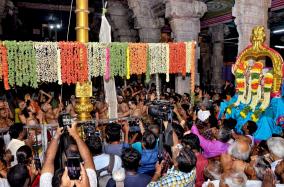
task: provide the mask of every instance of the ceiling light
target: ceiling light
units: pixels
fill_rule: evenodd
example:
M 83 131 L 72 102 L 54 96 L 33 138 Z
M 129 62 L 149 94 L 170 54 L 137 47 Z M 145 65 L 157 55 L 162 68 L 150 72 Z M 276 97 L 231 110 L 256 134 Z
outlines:
M 279 33 L 280 33 L 284 32 L 284 29 L 277 29 L 279 30 L 274 30 L 273 32 L 274 34 Z
M 54 25 L 49 25 L 49 27 L 51 30 L 54 29 Z
M 275 45 L 274 47 L 276 48 L 283 49 L 284 49 L 284 46 Z
M 56 27 L 58 29 L 62 28 L 61 27 L 61 24 L 57 24 Z

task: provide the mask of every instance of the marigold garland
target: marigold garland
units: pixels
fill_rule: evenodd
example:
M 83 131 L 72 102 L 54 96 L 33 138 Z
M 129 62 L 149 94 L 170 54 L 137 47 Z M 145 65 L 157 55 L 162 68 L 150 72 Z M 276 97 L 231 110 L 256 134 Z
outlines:
M 111 76 L 112 78 L 115 76 L 125 77 L 127 73 L 127 53 L 128 44 L 126 43 L 111 43 L 110 52 L 110 62 Z
M 170 54 L 170 73 L 180 73 L 183 75 L 181 76 L 186 76 L 186 46 L 184 42 L 180 42 L 178 43 L 171 43 L 169 44 Z
M 130 70 L 131 74 L 135 74 L 139 75 L 145 73 L 147 69 L 147 44 L 143 43 L 130 43 L 128 44 L 129 52 Z
M 5 47 L 2 45 L 0 45 L 0 50 L 1 54 L 0 59 L 1 57 L 2 67 L 3 76 L 4 86 L 5 90 L 9 90 L 10 89 L 9 82 L 8 72 L 9 70 L 7 56 L 7 51 L 6 47 Z
M 78 82 L 83 83 L 83 82 L 88 80 L 88 70 L 87 53 L 87 49 L 85 45 L 81 43 L 77 42 L 60 42 L 59 44 L 61 60 L 61 71 L 62 83 L 66 83 L 69 84 L 73 83 L 74 84 Z
M 263 100 L 259 109 L 255 111 L 251 117 L 253 121 L 257 122 L 258 121 L 260 116 L 266 109 L 269 105 L 270 103 L 270 99 L 273 83 L 273 72 L 274 71 L 270 70 L 264 76 L 263 96 Z

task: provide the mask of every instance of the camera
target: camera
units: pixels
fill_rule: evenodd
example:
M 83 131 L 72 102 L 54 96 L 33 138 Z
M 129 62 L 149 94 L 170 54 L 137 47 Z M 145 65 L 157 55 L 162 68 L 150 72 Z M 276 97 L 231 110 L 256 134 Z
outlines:
M 80 169 L 81 171 L 80 164 L 80 158 L 78 157 L 68 157 L 67 159 L 67 163 L 68 175 L 71 180 L 78 180 L 80 177 Z
M 155 118 L 161 119 L 165 121 L 169 121 L 172 120 L 172 115 L 174 107 L 170 102 L 166 101 L 154 101 L 150 106 L 149 104 L 148 110 L 148 114 Z
M 59 127 L 63 127 L 64 129 L 65 131 L 69 125 L 70 128 L 71 127 L 73 120 L 70 114 L 68 113 L 63 113 L 59 115 L 58 119 Z

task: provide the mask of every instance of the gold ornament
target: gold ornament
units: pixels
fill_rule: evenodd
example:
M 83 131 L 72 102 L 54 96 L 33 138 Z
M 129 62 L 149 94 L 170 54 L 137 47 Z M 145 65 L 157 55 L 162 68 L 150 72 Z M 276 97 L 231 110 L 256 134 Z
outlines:
M 86 82 L 81 84 L 79 83 L 76 84 L 76 97 L 78 98 L 76 103 L 75 110 L 78 115 L 78 119 L 81 121 L 83 121 L 88 120 L 92 118 L 90 114 L 90 113 L 93 109 L 93 106 L 90 101 L 90 97 L 92 97 L 92 83 L 90 82 Z

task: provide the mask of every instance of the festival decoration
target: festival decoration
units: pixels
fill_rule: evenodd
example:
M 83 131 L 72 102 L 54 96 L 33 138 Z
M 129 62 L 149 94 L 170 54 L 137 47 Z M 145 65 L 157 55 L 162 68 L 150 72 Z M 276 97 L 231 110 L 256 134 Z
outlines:
M 8 66 L 7 53 L 7 49 L 2 45 L 0 45 L 0 49 L 1 57 L 0 55 L 2 67 L 2 73 L 3 77 L 4 85 L 5 90 L 9 90 L 10 88 L 8 80 L 9 79 L 8 74 L 9 69 Z
M 169 44 L 170 54 L 170 73 L 180 73 L 183 75 L 181 76 L 186 76 L 186 46 L 184 42 L 180 42 L 178 43 L 171 43 Z
M 139 75 L 145 73 L 147 69 L 147 50 L 148 44 L 142 43 L 130 43 L 128 44 L 129 52 L 130 70 L 131 74 L 135 74 Z
M 167 48 L 168 44 L 164 43 L 149 43 L 148 54 L 148 58 L 149 70 L 150 74 L 155 74 L 160 73 L 167 74 L 167 66 L 168 54 Z
M 111 77 L 118 76 L 123 77 L 127 75 L 127 52 L 128 44 L 126 43 L 118 43 L 114 42 L 116 43 L 111 43 L 110 52 L 110 61 Z
M 105 75 L 105 79 L 107 82 L 110 78 L 110 49 L 108 48 L 106 48 L 106 64 Z
M 73 42 L 60 42 L 59 44 L 61 60 L 61 72 L 62 82 L 64 83 L 71 84 L 71 83 L 75 84 L 78 82 L 82 83 L 87 80 L 88 80 L 88 72 L 87 53 L 87 49 L 85 45 L 81 43 Z
M 58 79 L 57 70 L 58 66 L 57 61 L 58 60 L 57 53 L 57 43 L 45 42 L 38 42 L 34 43 L 36 61 L 37 79 L 38 82 L 50 82 L 48 83 L 56 82 Z
M 191 65 L 191 80 L 190 84 L 191 88 L 191 103 L 194 104 L 194 100 L 195 96 L 194 97 L 195 92 L 194 94 L 195 88 L 195 63 L 196 63 L 195 60 L 196 48 L 196 44 L 197 43 L 193 42 L 191 44 L 191 50 L 192 48 L 191 55 L 191 59 L 190 57 L 191 61 L 190 63 Z

